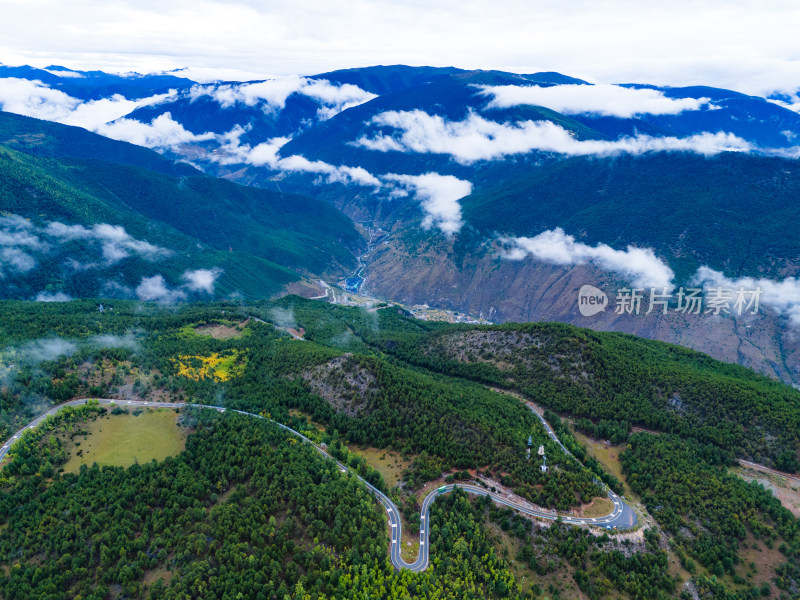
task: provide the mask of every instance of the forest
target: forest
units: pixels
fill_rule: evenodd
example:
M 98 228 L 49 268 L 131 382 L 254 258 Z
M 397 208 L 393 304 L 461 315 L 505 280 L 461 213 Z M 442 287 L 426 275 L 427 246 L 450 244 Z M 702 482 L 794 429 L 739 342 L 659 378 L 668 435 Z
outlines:
M 303 433 L 395 499 L 413 536 L 418 525 L 420 488 L 427 482 L 470 478 L 476 470 L 534 504 L 566 512 L 604 495 L 600 482 L 623 494 L 627 484 L 646 518 L 634 539 L 561 524 L 538 523 L 457 491 L 435 501 L 431 515 L 431 568 L 420 574 L 396 573 L 388 561 L 386 515 L 361 483 L 269 423 L 210 411 L 187 411 L 187 449 L 170 459 L 126 467 L 86 466 L 76 473 L 62 471 L 71 450 L 60 435 L 107 416 L 96 404 L 63 411 L 16 443 L 0 475 L 0 595 L 9 598 L 363 598 L 667 598 L 695 591 L 703 598 L 798 597 L 800 532 L 797 520 L 763 486 L 741 480 L 727 470 L 737 456 L 791 468 L 797 456 L 797 392 L 748 371 L 681 348 L 635 338 L 546 324 L 476 327 L 417 321 L 396 306 L 370 311 L 287 297 L 273 302 L 192 304 L 167 307 L 122 301 L 75 301 L 63 304 L 0 302 L 0 426 L 4 439 L 53 404 L 75 397 L 133 398 L 215 404 L 266 415 Z M 622 482 L 580 445 L 572 430 L 621 445 Z M 357 450 L 371 447 L 395 453 L 408 465 L 394 486 Z M 551 440 L 522 398 L 536 402 L 574 459 Z M 528 440 L 545 446 L 551 471 L 545 475 L 526 454 Z M 766 571 L 750 559 L 754 546 L 776 555 Z M 285 328 L 303 328 L 304 340 L 292 340 Z M 635 425 L 658 433 L 630 433 Z

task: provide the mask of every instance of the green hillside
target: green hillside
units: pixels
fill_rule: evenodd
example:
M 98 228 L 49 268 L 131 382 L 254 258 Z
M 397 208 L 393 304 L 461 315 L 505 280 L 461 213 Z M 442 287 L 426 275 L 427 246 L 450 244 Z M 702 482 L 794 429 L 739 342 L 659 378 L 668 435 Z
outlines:
M 41 290 L 66 292 L 74 296 L 104 295 L 102 281 L 114 280 L 118 285 L 135 286 L 143 277 L 161 274 L 175 285 L 186 270 L 222 268 L 217 290 L 223 294 L 235 292 L 251 298 L 269 297 L 302 275 L 342 276 L 355 266 L 354 252 L 363 241 L 350 220 L 323 201 L 242 186 L 202 175 L 192 168 L 175 164 L 151 151 L 64 126 L 0 113 L 0 182 L 0 209 L 6 216 L 19 215 L 41 229 L 54 220 L 68 226 L 106 224 L 120 226 L 132 237 L 171 251 L 149 262 L 136 255 L 125 258 L 125 267 L 102 263 L 88 273 L 66 268 L 64 263 L 98 264 L 86 241 L 50 245 L 37 256 L 37 269 L 15 278 L 2 290 L 3 297 L 31 297 Z
M 456 492 L 436 500 L 431 515 L 431 568 L 421 574 L 395 573 L 388 562 L 385 513 L 355 478 L 348 478 L 306 444 L 297 444 L 274 426 L 228 412 L 185 411 L 186 451 L 164 461 L 124 467 L 83 467 L 77 474 L 60 471 L 107 409 L 91 405 L 65 414 L 22 438 L 0 476 L 0 591 L 13 598 L 104 598 L 114 590 L 133 598 L 183 598 L 201 588 L 222 599 L 229 589 L 267 598 L 461 598 L 466 585 L 472 598 L 566 597 L 660 599 L 678 596 L 686 580 L 710 598 L 790 597 L 800 580 L 800 524 L 762 485 L 745 482 L 730 471 L 735 453 L 766 461 L 750 443 L 752 431 L 770 440 L 763 454 L 782 449 L 797 452 L 798 392 L 747 371 L 674 346 L 615 334 L 599 334 L 563 325 L 456 326 L 416 321 L 394 306 L 371 312 L 288 296 L 274 302 L 183 305 L 176 309 L 112 300 L 102 314 L 93 300 L 55 304 L 0 301 L 0 340 L 6 372 L 0 397 L 4 437 L 55 402 L 88 395 L 212 403 L 267 415 L 302 432 L 393 497 L 414 537 L 419 524 L 419 486 L 428 481 L 474 480 L 471 468 L 538 504 L 577 509 L 598 492 L 592 481 L 596 475 L 621 486 L 578 442 L 571 429 L 612 431 L 621 447 L 621 474 L 636 496 L 625 498 L 646 516 L 643 532 L 623 535 L 557 523 L 548 526 Z M 585 466 L 566 457 L 549 439 L 523 401 L 537 402 L 560 438 Z M 551 473 L 544 476 L 524 455 L 527 435 L 546 447 Z M 390 489 L 380 472 L 388 454 L 404 461 L 401 484 Z M 252 316 L 306 329 L 303 342 Z M 631 426 L 651 412 L 650 431 L 630 434 Z M 213 365 L 224 356 L 225 378 Z M 518 396 L 488 388 L 514 389 Z
M 796 201 L 800 188 L 800 178 L 794 161 L 734 153 L 705 158 L 693 154 L 661 153 L 638 157 L 574 158 L 548 162 L 520 173 L 506 170 L 488 171 L 476 187 L 476 192 L 460 201 L 466 221 L 484 231 L 533 237 L 544 230 L 560 227 L 584 243 L 607 243 L 620 249 L 630 244 L 652 248 L 682 276 L 690 275 L 702 263 L 734 276 L 762 273 L 778 275 L 795 269 L 800 259 L 800 244 L 794 227 L 800 217 L 800 208 Z

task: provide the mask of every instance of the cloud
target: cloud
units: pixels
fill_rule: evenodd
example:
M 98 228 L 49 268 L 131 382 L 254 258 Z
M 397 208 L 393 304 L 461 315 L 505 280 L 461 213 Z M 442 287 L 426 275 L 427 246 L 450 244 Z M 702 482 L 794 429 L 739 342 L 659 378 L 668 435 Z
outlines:
M 195 134 L 187 130 L 179 123 L 173 119 L 170 112 L 166 112 L 151 120 L 149 124 L 134 119 L 124 118 L 103 125 L 97 128 L 96 132 L 111 138 L 151 148 L 162 149 L 171 149 L 186 143 L 195 143 L 215 139 L 215 134 L 208 132 L 201 134 Z
M 15 271 L 21 273 L 29 271 L 35 267 L 37 263 L 31 252 L 36 251 L 40 252 L 46 250 L 47 246 L 36 234 L 34 226 L 28 221 L 17 215 L 0 217 L 0 280 L 4 277 L 5 271 Z
M 364 136 L 355 141 L 354 145 L 381 152 L 391 151 L 444 154 L 463 164 L 470 164 L 482 160 L 495 160 L 510 155 L 539 151 L 582 156 L 595 155 L 604 156 L 622 153 L 637 154 L 652 152 L 675 151 L 694 152 L 708 156 L 727 151 L 748 151 L 754 149 L 748 142 L 729 133 L 702 133 L 683 138 L 638 135 L 613 141 L 575 139 L 569 131 L 549 121 L 523 121 L 515 123 L 500 123 L 485 119 L 473 112 L 463 121 L 446 121 L 443 117 L 418 110 L 408 111 L 387 111 L 373 117 L 368 124 L 395 129 L 394 135 L 378 134 L 371 138 Z
M 147 260 L 152 261 L 171 255 L 172 251 L 152 244 L 144 240 L 138 240 L 134 238 L 121 226 L 102 223 L 87 227 L 80 225 L 68 225 L 58 222 L 50 222 L 44 229 L 44 233 L 61 241 L 84 240 L 96 241 L 100 243 L 103 257 L 107 264 L 113 264 L 132 255 L 136 255 Z
M 790 94 L 784 94 L 779 97 L 771 97 L 767 99 L 773 103 L 798 113 L 800 113 L 800 92 L 795 92 Z M 796 136 L 796 132 L 783 132 L 784 134 L 788 133 L 787 138 L 792 139 Z
M 377 188 L 381 187 L 381 181 L 362 167 L 353 167 L 345 165 L 338 166 L 322 161 L 311 161 L 300 155 L 293 155 L 286 157 L 279 157 L 280 148 L 291 139 L 287 137 L 278 137 L 270 139 L 253 147 L 240 143 L 240 138 L 248 130 L 238 125 L 230 131 L 217 137 L 221 145 L 208 155 L 208 159 L 220 164 L 249 164 L 255 166 L 267 167 L 273 170 L 289 173 L 303 172 L 323 175 L 324 179 L 318 182 L 351 184 Z
M 212 295 L 214 291 L 214 285 L 216 280 L 223 271 L 218 268 L 212 269 L 199 269 L 191 271 L 185 271 L 181 278 L 186 282 L 185 287 L 189 290 L 195 292 L 204 292 Z
M 274 308 L 269 312 L 271 321 L 278 327 L 291 328 L 297 328 L 297 325 L 293 311 L 290 309 Z
M 461 209 L 458 200 L 470 194 L 472 190 L 472 184 L 468 181 L 462 180 L 450 175 L 441 175 L 433 172 L 418 176 L 391 174 L 383 175 L 384 179 L 397 185 L 394 195 L 407 195 L 411 190 L 419 200 L 425 215 L 422 225 L 427 229 L 435 225 L 448 236 L 458 232 L 463 224 Z
M 379 180 L 362 167 L 354 167 L 343 165 L 337 166 L 321 161 L 311 161 L 300 155 L 294 155 L 278 160 L 275 166 L 278 170 L 290 172 L 299 172 L 316 173 L 324 176 L 327 183 L 357 184 L 358 185 L 378 188 L 382 186 Z
M 45 71 L 53 75 L 63 78 L 85 78 L 85 75 L 79 72 L 63 69 L 42 69 Z
M 506 108 L 523 104 L 543 106 L 564 114 L 591 114 L 624 118 L 630 118 L 640 114 L 673 115 L 686 111 L 694 111 L 699 110 L 710 102 L 710 98 L 668 98 L 662 91 L 651 89 L 638 89 L 605 84 L 591 85 L 575 85 L 571 84 L 545 87 L 533 85 L 527 86 L 478 86 L 483 94 L 492 98 L 487 108 Z
M 130 349 L 136 351 L 140 347 L 133 333 L 129 332 L 122 336 L 107 334 L 90 336 L 87 341 L 90 346 L 97 349 L 118 348 Z
M 80 103 L 80 101 L 59 90 L 52 89 L 40 81 L 15 78 L 4 78 L 0 83 L 0 110 L 46 120 L 57 121 L 68 117 Z
M 321 120 L 325 120 L 346 109 L 367 102 L 377 96 L 351 84 L 336 85 L 325 79 L 312 79 L 295 75 L 288 75 L 254 83 L 203 85 L 193 86 L 188 95 L 193 101 L 206 95 L 217 101 L 222 108 L 230 108 L 239 103 L 249 106 L 263 105 L 264 110 L 280 111 L 284 108 L 287 100 L 293 94 L 303 95 L 313 99 L 321 105 L 317 115 Z
M 176 288 L 170 288 L 161 274 L 157 274 L 149 277 L 143 277 L 135 290 L 136 297 L 143 301 L 151 301 L 168 304 L 175 303 L 187 299 L 189 292 L 213 294 L 216 280 L 223 273 L 222 269 L 214 268 L 212 269 L 205 269 L 187 270 L 180 276 L 184 283 Z
M 626 250 L 616 250 L 605 244 L 592 246 L 576 241 L 574 237 L 565 233 L 563 229 L 558 228 L 540 233 L 534 237 L 504 238 L 500 241 L 508 247 L 502 254 L 507 259 L 520 260 L 528 256 L 552 264 L 568 266 L 579 264 L 592 263 L 603 269 L 617 274 L 629 280 L 633 286 L 645 288 L 673 288 L 674 272 L 667 264 L 654 255 L 653 250 L 628 246 Z
M 159 104 L 174 96 L 175 90 L 141 99 L 130 100 L 119 94 L 115 94 L 107 98 L 82 102 L 75 107 L 70 114 L 58 121 L 64 124 L 79 126 L 98 133 L 106 124 L 121 118 L 139 108 Z
M 36 265 L 36 260 L 29 254 L 19 248 L 11 247 L 0 248 L 0 268 L 5 267 L 22 273 L 32 270 Z M 0 269 L 0 279 L 3 275 L 3 271 Z
M 153 276 L 143 278 L 135 290 L 136 296 L 143 301 L 153 301 L 161 303 L 169 304 L 186 299 L 186 293 L 180 289 L 170 289 L 162 275 L 158 274 Z
M 44 361 L 51 361 L 62 356 L 69 356 L 75 353 L 79 346 L 74 342 L 59 337 L 31 341 L 21 346 L 18 350 L 18 361 L 37 364 Z
M 722 273 L 707 266 L 701 266 L 691 280 L 692 285 L 701 285 L 706 291 L 710 288 L 721 288 L 733 290 L 743 289 L 749 291 L 753 291 L 760 287 L 762 291 L 758 303 L 769 307 L 780 315 L 788 317 L 792 324 L 800 326 L 800 279 L 793 277 L 789 277 L 781 281 L 775 281 L 764 278 L 744 277 L 731 280 Z
M 68 302 L 72 300 L 71 296 L 65 293 L 60 291 L 55 293 L 42 291 L 37 294 L 35 298 L 35 302 L 55 302 L 57 303 Z
M 104 125 L 129 113 L 139 107 L 161 103 L 175 93 L 174 91 L 136 100 L 129 100 L 117 93 L 107 98 L 97 100 L 83 101 L 70 96 L 64 92 L 52 88 L 38 80 L 31 80 L 15 78 L 3 78 L 0 82 L 0 109 L 5 111 L 45 120 L 53 121 L 68 125 L 73 125 L 99 132 Z M 57 71 L 59 76 L 69 72 Z

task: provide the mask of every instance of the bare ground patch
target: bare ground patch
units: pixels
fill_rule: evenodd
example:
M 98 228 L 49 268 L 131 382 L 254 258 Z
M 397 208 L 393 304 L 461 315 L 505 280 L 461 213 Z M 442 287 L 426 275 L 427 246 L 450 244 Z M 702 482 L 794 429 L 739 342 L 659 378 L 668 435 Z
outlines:
M 347 353 L 328 362 L 314 367 L 304 372 L 302 376 L 309 384 L 313 392 L 320 396 L 334 407 L 337 411 L 342 412 L 350 416 L 354 416 L 364 409 L 369 397 L 378 391 L 379 387 L 375 376 L 356 361 L 351 354 Z
M 194 329 L 194 332 L 200 335 L 210 336 L 215 339 L 223 340 L 241 337 L 243 334 L 243 327 L 248 323 L 249 319 L 241 323 L 235 325 L 215 324 L 209 324 L 200 326 Z

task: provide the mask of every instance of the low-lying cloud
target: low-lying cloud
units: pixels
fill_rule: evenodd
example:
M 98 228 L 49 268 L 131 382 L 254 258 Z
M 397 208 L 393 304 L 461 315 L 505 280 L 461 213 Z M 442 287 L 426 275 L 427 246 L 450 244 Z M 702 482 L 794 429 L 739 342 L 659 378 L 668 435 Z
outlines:
M 183 144 L 196 143 L 215 139 L 215 134 L 210 132 L 195 134 L 187 130 L 179 123 L 173 119 L 170 112 L 166 112 L 152 119 L 150 123 L 144 123 L 135 119 L 122 118 L 98 127 L 95 131 L 100 134 L 114 139 L 156 149 L 173 149 Z
M 37 263 L 32 252 L 41 252 L 47 250 L 47 245 L 38 236 L 33 225 L 28 221 L 17 215 L 0 217 L 0 279 L 10 272 L 24 273 L 34 268 Z
M 58 222 L 50 222 L 43 230 L 47 235 L 60 241 L 86 240 L 99 243 L 104 261 L 108 265 L 113 264 L 125 258 L 135 255 L 150 261 L 154 261 L 172 254 L 171 250 L 154 245 L 144 240 L 139 240 L 133 237 L 121 226 L 102 223 L 86 227 L 82 225 L 68 225 Z
M 461 207 L 458 201 L 472 192 L 472 184 L 468 181 L 462 180 L 452 176 L 430 172 L 422 175 L 406 175 L 390 174 L 382 176 L 385 180 L 396 185 L 392 193 L 397 196 L 403 196 L 412 191 L 419 200 L 425 215 L 422 225 L 427 229 L 435 226 L 449 236 L 459 231 L 463 225 Z
M 662 91 L 648 88 L 631 88 L 608 84 L 588 85 L 567 84 L 546 87 L 534 85 L 526 86 L 479 86 L 482 95 L 492 98 L 486 108 L 507 108 L 520 105 L 536 105 L 546 107 L 563 114 L 586 114 L 624 118 L 629 118 L 644 114 L 663 115 L 674 115 L 686 111 L 696 111 L 709 104 L 710 98 L 669 98 Z
M 742 289 L 752 291 L 760 288 L 762 292 L 759 299 L 761 305 L 767 306 L 780 315 L 787 317 L 793 325 L 800 326 L 800 279 L 793 277 L 789 277 L 781 281 L 775 281 L 764 278 L 745 277 L 734 279 L 726 277 L 723 273 L 706 266 L 701 266 L 692 279 L 692 284 L 701 286 L 707 290 L 711 288 L 723 288 L 733 290 Z
M 213 294 L 216 280 L 221 274 L 222 270 L 218 268 L 212 269 L 199 269 L 191 271 L 187 271 L 183 273 L 182 278 L 185 282 L 185 287 L 192 292 L 204 292 L 208 294 Z
M 35 302 L 46 302 L 59 303 L 68 302 L 72 300 L 71 296 L 61 291 L 55 292 L 49 292 L 43 291 L 38 293 L 35 297 Z
M 163 275 L 159 274 L 143 278 L 135 290 L 136 296 L 143 301 L 153 301 L 163 303 L 174 303 L 186 299 L 186 292 L 179 288 L 171 289 L 167 284 Z
M 306 173 L 317 174 L 322 177 L 317 183 L 335 183 L 380 188 L 381 182 L 364 168 L 344 165 L 334 165 L 320 160 L 312 161 L 300 155 L 280 156 L 278 151 L 291 139 L 286 137 L 277 137 L 252 147 L 241 143 L 240 138 L 246 132 L 245 128 L 238 126 L 232 130 L 218 137 L 220 147 L 208 155 L 209 159 L 220 164 L 249 164 L 287 173 Z
M 163 275 L 159 274 L 147 277 L 143 277 L 133 292 L 139 300 L 155 302 L 166 304 L 173 304 L 187 299 L 190 292 L 199 293 L 213 294 L 216 280 L 223 273 L 222 269 L 216 268 L 212 269 L 201 269 L 185 271 L 181 277 L 183 284 L 173 288 L 168 285 Z
M 566 129 L 549 121 L 522 121 L 514 123 L 498 123 L 471 112 L 463 121 L 448 121 L 438 115 L 432 115 L 420 110 L 407 111 L 387 111 L 373 117 L 367 124 L 396 130 L 390 135 L 380 133 L 371 137 L 363 136 L 355 141 L 354 145 L 381 152 L 391 151 L 442 154 L 448 155 L 461 164 L 469 164 L 482 160 L 495 160 L 511 155 L 540 151 L 576 156 L 605 156 L 622 153 L 633 154 L 673 151 L 692 152 L 708 156 L 728 151 L 749 151 L 754 148 L 746 141 L 730 133 L 701 133 L 683 138 L 637 135 L 612 141 L 600 140 L 578 140 Z
M 534 237 L 504 238 L 500 241 L 507 246 L 503 254 L 506 259 L 519 260 L 529 256 L 547 263 L 566 266 L 591 263 L 607 271 L 615 273 L 629 281 L 636 287 L 649 288 L 673 288 L 674 273 L 668 265 L 656 256 L 652 249 L 629 246 L 624 250 L 616 250 L 605 244 L 599 244 L 592 246 L 576 241 L 574 237 L 565 233 L 560 227 L 540 233 Z
M 230 108 L 239 103 L 249 106 L 261 105 L 265 111 L 270 110 L 277 112 L 284 108 L 287 100 L 293 93 L 314 99 L 320 105 L 317 117 L 325 120 L 346 109 L 367 102 L 377 96 L 351 84 L 336 85 L 325 79 L 314 79 L 292 75 L 252 83 L 197 85 L 190 90 L 189 96 L 193 101 L 206 95 L 217 101 L 222 108 Z
M 68 125 L 79 126 L 97 132 L 104 124 L 119 118 L 140 107 L 158 104 L 171 97 L 175 91 L 146 98 L 130 100 L 119 94 L 103 99 L 84 101 L 72 97 L 60 90 L 54 89 L 38 80 L 31 80 L 16 78 L 3 78 L 0 87 L 0 109 L 4 111 L 45 120 L 53 121 Z

